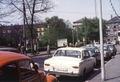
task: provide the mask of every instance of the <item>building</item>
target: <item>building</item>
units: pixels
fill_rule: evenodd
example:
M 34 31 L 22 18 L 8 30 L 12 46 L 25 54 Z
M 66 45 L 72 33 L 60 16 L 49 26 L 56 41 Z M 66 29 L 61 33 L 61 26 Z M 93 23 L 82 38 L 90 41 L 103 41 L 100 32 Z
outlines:
M 112 18 L 106 22 L 107 30 L 107 36 L 106 40 L 109 41 L 113 41 L 118 39 L 118 36 L 117 31 L 119 31 L 120 29 L 120 17 L 117 16 Z
M 8 38 L 6 39 L 12 41 L 12 44 L 16 44 L 20 43 L 23 39 L 23 25 L 2 25 L 3 29 L 2 34 L 3 32 L 3 37 Z M 44 35 L 45 27 L 43 24 L 35 24 L 34 27 L 37 33 L 37 39 L 41 40 L 40 39 L 42 38 L 40 37 Z M 26 27 L 25 29 L 27 29 Z
M 82 19 L 78 20 L 73 22 L 73 27 L 76 28 L 80 28 L 80 26 L 81 26 L 83 22 Z

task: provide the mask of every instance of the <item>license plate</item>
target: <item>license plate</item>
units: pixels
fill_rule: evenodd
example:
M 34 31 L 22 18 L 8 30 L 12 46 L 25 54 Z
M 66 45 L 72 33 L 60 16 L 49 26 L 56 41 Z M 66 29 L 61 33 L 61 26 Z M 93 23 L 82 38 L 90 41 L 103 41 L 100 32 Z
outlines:
M 68 72 L 68 70 L 66 69 L 56 69 L 57 72 Z

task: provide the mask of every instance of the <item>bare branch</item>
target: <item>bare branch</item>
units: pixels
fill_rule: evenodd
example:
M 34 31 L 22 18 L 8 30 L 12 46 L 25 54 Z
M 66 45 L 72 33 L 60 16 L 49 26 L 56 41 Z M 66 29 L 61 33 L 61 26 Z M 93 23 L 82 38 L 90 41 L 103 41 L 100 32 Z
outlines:
M 23 11 L 19 8 L 12 2 L 10 3 L 21 12 L 23 13 Z
M 26 0 L 27 4 L 30 14 L 32 14 L 32 12 L 30 8 L 31 8 L 29 3 L 28 0 Z

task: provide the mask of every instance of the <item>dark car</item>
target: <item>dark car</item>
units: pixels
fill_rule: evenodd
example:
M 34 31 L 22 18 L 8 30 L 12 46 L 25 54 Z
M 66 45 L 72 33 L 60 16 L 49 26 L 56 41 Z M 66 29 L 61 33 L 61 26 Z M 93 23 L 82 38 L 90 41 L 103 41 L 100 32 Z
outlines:
M 87 49 L 90 54 L 90 56 L 95 57 L 96 61 L 96 64 L 99 64 L 100 62 L 100 52 L 98 48 L 94 46 L 82 46 Z
M 38 68 L 38 65 L 33 62 L 32 59 L 22 54 L 18 53 L 11 52 L 5 51 L 0 51 L 0 82 L 57 82 L 57 80 L 54 76 L 50 75 L 46 75 L 46 73 L 42 70 Z
M 108 44 L 104 44 L 103 48 L 104 52 L 104 59 L 107 60 L 111 59 L 112 55 L 112 52 Z
M 114 44 L 107 44 L 109 47 L 111 51 L 111 55 L 114 56 L 116 55 L 117 50 Z

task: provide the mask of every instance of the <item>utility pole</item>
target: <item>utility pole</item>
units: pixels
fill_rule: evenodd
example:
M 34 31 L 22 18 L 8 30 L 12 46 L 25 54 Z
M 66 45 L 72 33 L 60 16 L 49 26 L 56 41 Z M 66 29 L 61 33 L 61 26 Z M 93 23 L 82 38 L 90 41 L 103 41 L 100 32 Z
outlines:
M 100 2 L 99 6 L 100 4 L 100 14 L 99 23 L 100 37 L 100 46 L 101 60 L 101 78 L 103 82 L 105 79 L 105 69 L 104 60 L 103 47 L 103 35 L 102 22 L 102 0 L 99 0 Z

